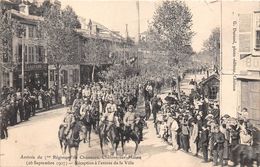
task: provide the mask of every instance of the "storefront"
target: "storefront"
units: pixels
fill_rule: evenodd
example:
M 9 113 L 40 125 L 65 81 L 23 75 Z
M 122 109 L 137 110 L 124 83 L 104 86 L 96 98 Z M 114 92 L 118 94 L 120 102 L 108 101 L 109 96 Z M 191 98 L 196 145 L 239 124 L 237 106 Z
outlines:
M 62 65 L 59 71 L 59 86 L 65 85 L 72 86 L 80 83 L 80 69 L 79 65 Z M 49 73 L 47 80 L 49 80 L 49 87 L 51 87 L 57 83 L 58 75 L 57 76 L 57 71 L 54 65 L 49 65 L 48 69 Z
M 41 88 L 45 90 L 48 89 L 48 66 L 49 65 L 41 63 L 43 64 L 25 64 L 24 73 L 24 82 L 26 88 L 27 86 L 30 90 L 31 89 L 35 88 L 39 90 Z M 22 81 L 21 76 L 21 65 L 18 65 L 17 70 L 18 68 L 18 70 L 14 72 L 14 87 L 17 88 L 21 88 Z

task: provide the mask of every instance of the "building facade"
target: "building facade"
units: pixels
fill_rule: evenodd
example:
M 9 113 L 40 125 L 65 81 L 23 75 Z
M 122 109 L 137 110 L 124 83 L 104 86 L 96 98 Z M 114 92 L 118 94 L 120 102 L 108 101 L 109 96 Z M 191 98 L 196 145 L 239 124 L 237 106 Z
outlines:
M 220 106 L 222 114 L 227 114 L 236 117 L 238 112 L 245 108 L 247 108 L 249 112 L 249 119 L 256 127 L 260 128 L 260 55 L 260 3 L 255 1 L 247 2 L 236 1 L 228 2 L 222 1 L 222 29 L 221 33 L 222 39 L 221 71 L 220 78 Z
M 40 31 L 37 30 L 37 26 L 38 22 L 42 20 L 42 18 L 37 16 L 29 15 L 29 10 L 27 5 L 21 3 L 19 6 L 19 11 L 17 10 L 11 9 L 8 11 L 10 15 L 11 19 L 12 19 L 19 23 L 24 31 L 23 35 L 19 37 L 16 33 L 11 37 L 12 39 L 11 50 L 8 61 L 12 63 L 12 67 L 3 71 L 3 81 L 1 86 L 7 86 L 16 88 L 21 88 L 21 84 L 22 80 L 21 78 L 22 68 L 22 61 L 24 61 L 24 69 L 25 87 L 41 89 L 39 88 L 47 88 L 48 84 L 48 67 L 46 59 L 46 55 L 45 42 L 42 37 Z
M 83 84 L 89 83 L 93 81 L 97 82 L 102 79 L 99 74 L 113 64 L 125 64 L 131 61 L 132 58 L 136 55 L 135 52 L 138 51 L 134 49 L 134 42 L 129 38 L 125 38 L 121 36 L 118 32 L 113 31 L 109 29 L 103 25 L 91 20 L 87 22 L 85 18 L 80 18 L 81 25 L 81 29 L 77 30 L 79 37 L 79 54 L 81 58 L 80 69 L 80 83 Z

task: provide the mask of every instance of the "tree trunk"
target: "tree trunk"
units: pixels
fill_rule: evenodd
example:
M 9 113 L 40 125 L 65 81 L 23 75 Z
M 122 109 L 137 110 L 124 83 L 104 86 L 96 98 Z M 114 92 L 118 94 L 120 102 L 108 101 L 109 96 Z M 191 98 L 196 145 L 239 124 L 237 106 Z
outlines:
M 95 77 L 95 65 L 93 65 L 92 74 L 92 82 L 95 82 L 95 79 L 94 81 Z
M 178 96 L 179 101 L 181 99 L 180 94 L 180 86 L 179 75 L 179 71 L 177 68 L 177 75 L 176 79 L 177 77 L 176 81 L 176 85 Z

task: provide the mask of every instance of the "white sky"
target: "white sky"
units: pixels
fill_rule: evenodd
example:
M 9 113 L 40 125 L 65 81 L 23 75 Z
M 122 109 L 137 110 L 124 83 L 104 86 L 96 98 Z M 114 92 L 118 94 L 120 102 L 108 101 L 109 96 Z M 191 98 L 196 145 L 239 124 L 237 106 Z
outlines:
M 61 0 L 62 6 L 71 5 L 78 15 L 87 19 L 91 19 L 100 23 L 104 25 L 110 29 L 118 31 L 125 37 L 125 25 L 128 24 L 129 35 L 133 37 L 137 37 L 137 22 L 138 24 L 136 1 L 134 0 L 82 0 Z M 193 15 L 193 30 L 196 34 L 193 39 L 192 45 L 195 51 L 199 51 L 201 48 L 204 40 L 208 38 L 212 29 L 220 25 L 220 6 L 219 2 L 207 4 L 206 1 L 185 0 Z M 141 32 L 146 31 L 148 27 L 148 21 L 152 19 L 154 11 L 158 7 L 162 0 L 140 0 L 140 26 Z

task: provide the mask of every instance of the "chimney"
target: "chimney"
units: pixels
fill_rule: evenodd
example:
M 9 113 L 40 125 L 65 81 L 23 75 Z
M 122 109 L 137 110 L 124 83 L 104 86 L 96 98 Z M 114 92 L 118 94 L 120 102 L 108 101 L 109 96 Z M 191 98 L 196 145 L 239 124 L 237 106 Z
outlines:
M 19 12 L 26 15 L 29 15 L 29 9 L 28 5 L 26 5 L 22 0 L 22 2 L 19 6 Z

